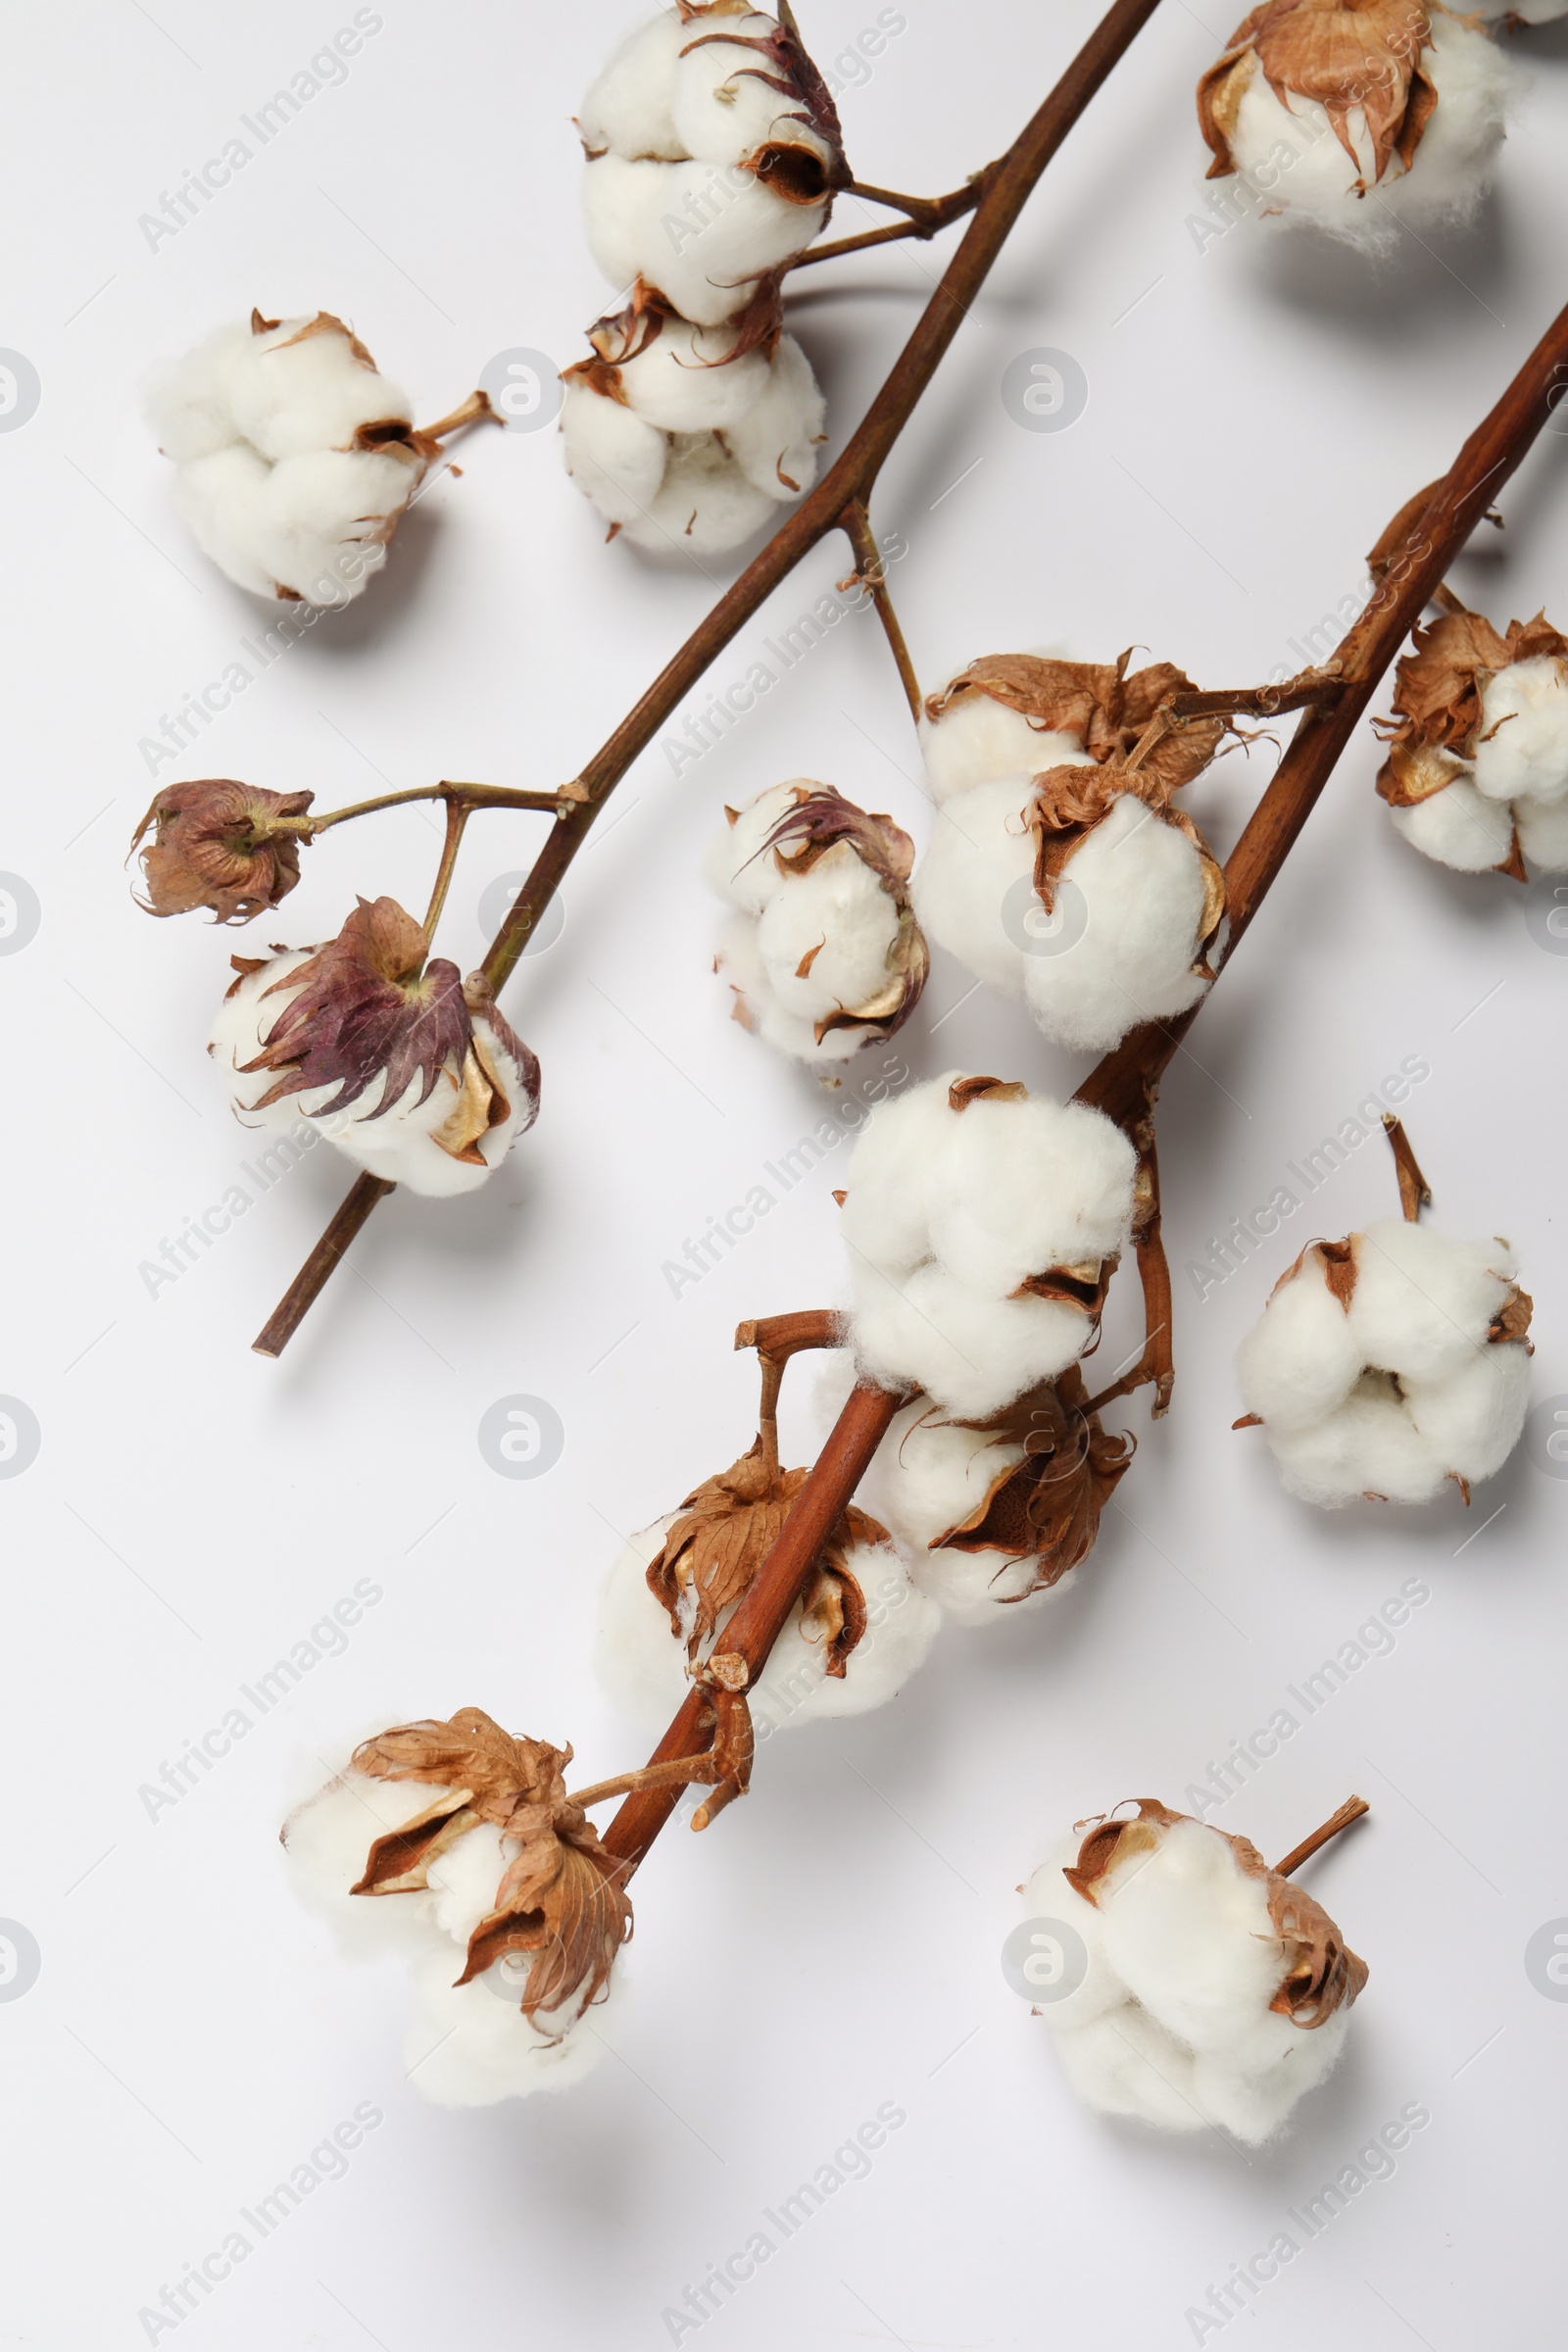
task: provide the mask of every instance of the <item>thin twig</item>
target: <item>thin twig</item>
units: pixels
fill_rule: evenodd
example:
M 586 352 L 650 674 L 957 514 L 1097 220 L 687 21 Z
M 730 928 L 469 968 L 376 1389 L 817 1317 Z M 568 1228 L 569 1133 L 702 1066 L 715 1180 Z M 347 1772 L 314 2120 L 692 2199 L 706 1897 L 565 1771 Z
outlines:
M 448 790 L 446 797 L 446 824 L 442 853 L 423 925 L 426 942 L 431 942 L 448 895 L 464 834 L 472 807 L 464 795 Z
M 1332 1838 L 1356 1820 L 1369 1813 L 1370 1807 L 1366 1799 L 1352 1795 L 1321 1826 L 1274 1866 L 1280 1876 L 1288 1877 Z
M 841 522 L 855 555 L 857 569 L 850 579 L 837 584 L 844 591 L 858 583 L 864 585 L 870 593 L 901 678 L 913 718 L 918 723 L 922 714 L 921 695 L 913 664 L 887 586 L 885 565 L 877 545 L 864 505 L 858 499 L 846 507 Z
M 374 797 L 320 815 L 309 814 L 294 819 L 269 818 L 269 831 L 291 830 L 313 837 L 344 821 L 401 805 L 462 794 L 474 808 L 516 808 L 558 814 L 563 810 L 558 795 L 480 784 L 442 782 L 435 785 L 402 790 Z
M 473 392 L 456 409 L 433 424 L 418 429 L 423 438 L 436 441 L 442 440 L 454 432 L 474 422 L 499 417 L 488 396 L 481 388 Z
M 1403 1217 L 1406 1222 L 1417 1223 L 1421 1206 L 1431 1206 L 1433 1196 L 1415 1157 L 1401 1121 L 1394 1113 L 1384 1112 L 1383 1123 L 1394 1155 Z

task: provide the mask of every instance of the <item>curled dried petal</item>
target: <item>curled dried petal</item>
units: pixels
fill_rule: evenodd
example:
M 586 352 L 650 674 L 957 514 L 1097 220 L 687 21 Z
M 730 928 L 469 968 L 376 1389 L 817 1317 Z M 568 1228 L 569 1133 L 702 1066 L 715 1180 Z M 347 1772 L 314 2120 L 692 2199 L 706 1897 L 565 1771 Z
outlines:
M 309 791 L 279 794 L 227 779 L 210 779 L 164 786 L 136 826 L 130 854 L 140 848 L 147 910 L 163 917 L 207 906 L 220 923 L 242 923 L 278 905 L 299 880 L 299 848 L 310 841 L 309 828 L 283 821 L 305 817 L 315 796 Z

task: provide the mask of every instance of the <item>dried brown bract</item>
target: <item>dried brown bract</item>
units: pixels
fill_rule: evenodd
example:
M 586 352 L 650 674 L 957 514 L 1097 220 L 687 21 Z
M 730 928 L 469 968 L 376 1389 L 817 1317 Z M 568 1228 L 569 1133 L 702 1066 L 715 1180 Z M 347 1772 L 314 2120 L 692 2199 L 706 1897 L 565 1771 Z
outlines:
M 1207 176 L 1220 178 L 1237 171 L 1232 145 L 1238 110 L 1255 75 L 1260 74 L 1282 106 L 1289 108 L 1292 94 L 1321 105 L 1340 143 L 1361 172 L 1351 128 L 1351 115 L 1362 111 L 1373 152 L 1373 181 L 1381 181 L 1394 158 L 1407 171 L 1438 102 L 1438 91 L 1421 59 L 1431 43 L 1431 12 L 1420 0 L 1266 0 L 1238 25 L 1223 56 L 1201 76 L 1198 88 L 1199 121 L 1213 158 Z M 1367 182 L 1359 177 L 1355 193 L 1365 195 Z
M 1012 1602 L 1054 1585 L 1085 1559 L 1097 1540 L 1102 1511 L 1133 1459 L 1135 1440 L 1105 1432 L 1097 1414 L 1086 1410 L 1089 1393 L 1075 1364 L 1056 1379 L 1032 1388 L 988 1419 L 955 1425 L 990 1433 L 997 1446 L 1024 1446 L 1024 1459 L 998 1472 L 979 1504 L 964 1520 L 933 1539 L 931 1548 L 1001 1552 L 1007 1560 L 1034 1559 L 1034 1583 L 1004 1597 Z
M 705 1663 L 722 1618 L 747 1592 L 778 1537 L 809 1472 L 805 1469 L 781 1470 L 760 1438 L 748 1453 L 689 1494 L 646 1575 L 649 1589 L 667 1610 L 673 1634 L 684 1642 L 693 1667 Z M 850 1656 L 866 1629 L 866 1603 L 847 1558 L 854 1546 L 888 1543 L 887 1530 L 852 1503 L 837 1523 L 802 1599 L 802 1632 L 808 1641 L 824 1644 L 827 1675 L 842 1679 Z
M 632 1913 L 617 1865 L 604 1847 L 582 1809 L 568 1797 L 563 1774 L 572 1750 L 508 1734 L 482 1710 L 466 1707 L 451 1718 L 396 1727 L 364 1743 L 353 1756 L 355 1769 L 382 1780 L 434 1784 L 444 1792 L 398 1830 L 374 1840 L 355 1894 L 381 1895 L 424 1888 L 430 1866 L 445 1849 L 481 1822 L 492 1824 L 519 1849 L 506 1867 L 492 1910 L 472 1932 L 460 1985 L 511 1954 L 530 1955 L 519 2005 L 529 2022 L 569 2009 L 578 2014 L 603 1992 L 618 1950 L 631 1933 Z
M 1443 788 L 1476 753 L 1486 736 L 1483 702 L 1487 686 L 1497 673 L 1513 664 L 1543 657 L 1560 661 L 1568 659 L 1568 640 L 1540 613 L 1527 622 L 1511 621 L 1501 636 L 1482 613 L 1446 612 L 1412 633 L 1412 650 L 1396 662 L 1393 718 L 1376 722 L 1390 743 L 1390 757 L 1378 778 L 1378 792 L 1393 806 L 1409 806 Z
M 302 823 L 315 796 L 309 791 L 279 794 L 227 779 L 207 779 L 163 787 L 134 830 L 130 854 L 139 849 L 147 895 L 140 903 L 155 915 L 168 916 L 207 906 L 220 923 L 240 924 L 276 906 L 299 882 L 299 847 L 310 844 L 310 826 Z
M 1013 654 L 981 657 L 945 688 L 926 697 L 926 715 L 933 723 L 967 698 L 982 694 L 1020 713 L 1037 732 L 1073 734 L 1096 763 L 1128 761 L 1159 709 L 1173 697 L 1195 691 L 1192 680 L 1174 664 L 1162 662 L 1129 673 L 1130 648 L 1112 663 L 1091 663 Z M 1176 721 L 1147 748 L 1137 770 L 1168 796 L 1193 780 L 1214 758 L 1229 728 L 1224 716 L 1211 714 Z

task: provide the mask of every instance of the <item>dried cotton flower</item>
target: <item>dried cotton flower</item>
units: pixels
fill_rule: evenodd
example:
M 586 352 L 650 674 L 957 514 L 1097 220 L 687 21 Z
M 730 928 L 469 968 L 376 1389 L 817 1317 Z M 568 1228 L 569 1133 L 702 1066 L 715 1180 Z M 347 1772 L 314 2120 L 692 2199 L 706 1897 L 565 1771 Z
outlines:
M 710 883 L 737 909 L 722 936 L 714 967 L 731 991 L 733 1017 L 787 1054 L 823 1070 L 845 1062 L 864 1044 L 885 1041 L 902 1026 L 922 993 L 930 959 L 907 894 L 913 843 L 888 816 L 867 814 L 829 786 L 799 778 L 763 792 L 738 810 L 725 808 L 726 825 L 710 845 L 704 866 Z
M 537 1116 L 539 1063 L 502 1016 L 480 975 L 464 980 L 453 963 L 428 956 L 424 930 L 391 899 L 360 902 L 336 940 L 314 950 L 277 950 L 270 959 L 232 958 L 238 976 L 226 995 L 209 1044 L 241 1118 L 291 1127 L 303 1115 L 361 1168 L 424 1195 L 449 1196 L 479 1187 Z
M 1316 1901 L 1265 1864 L 1251 1842 L 1145 1798 L 1135 1820 L 1105 1819 L 1042 1865 L 1023 1891 L 1030 1914 L 1072 1930 L 1088 1960 L 1080 1982 L 1037 2010 L 1052 2032 L 1069 2083 L 1090 2106 L 1179 2132 L 1215 2128 L 1253 2146 L 1279 2132 L 1301 2096 L 1327 2079 L 1343 2050 L 1351 2006 L 1366 1983 L 1368 1971 Z
M 299 850 L 311 841 L 309 825 L 300 825 L 315 797 L 309 790 L 282 795 L 227 779 L 209 779 L 162 787 L 136 828 L 130 849 L 140 849 L 147 910 L 161 917 L 210 907 L 217 921 L 242 924 L 277 905 L 299 881 Z

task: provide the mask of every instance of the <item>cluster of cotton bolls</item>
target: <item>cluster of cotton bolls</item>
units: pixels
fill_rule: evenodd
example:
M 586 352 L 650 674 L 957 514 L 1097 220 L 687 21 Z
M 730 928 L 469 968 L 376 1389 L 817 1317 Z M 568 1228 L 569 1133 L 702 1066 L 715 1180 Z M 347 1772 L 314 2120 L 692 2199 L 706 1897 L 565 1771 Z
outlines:
M 771 16 L 719 0 L 703 7 L 684 0 L 629 36 L 590 89 L 577 122 L 586 153 L 584 196 L 588 243 L 609 279 L 631 292 L 630 307 L 591 330 L 595 357 L 566 371 L 562 419 L 568 471 L 612 526 L 646 549 L 718 553 L 738 545 L 813 482 L 824 424 L 824 403 L 801 347 L 782 331 L 779 285 L 783 270 L 817 236 L 846 174 L 837 117 L 825 85 L 791 31 Z
M 1236 174 L 1261 200 L 1260 219 L 1309 225 L 1372 254 L 1393 248 L 1402 225 L 1416 230 L 1473 216 L 1489 187 L 1510 106 L 1523 78 L 1486 32 L 1432 0 L 1266 0 L 1238 26 L 1225 53 L 1199 82 L 1199 120 L 1212 156 L 1210 179 Z M 1551 14 L 1560 13 L 1561 0 L 1546 0 Z
M 1497 1472 L 1521 1436 L 1526 1410 L 1531 1302 L 1516 1283 L 1513 1253 L 1503 1241 L 1458 1242 L 1412 1223 L 1386 1220 L 1341 1242 L 1311 1244 L 1281 1281 L 1238 1354 L 1238 1380 L 1250 1420 L 1260 1422 L 1288 1491 L 1307 1501 L 1332 1508 L 1360 1497 L 1413 1504 L 1434 1500 L 1451 1480 L 1468 1500 L 1470 1487 Z
M 278 321 L 253 312 L 250 325 L 223 326 L 164 372 L 149 395 L 149 415 L 164 453 L 177 465 L 176 505 L 200 548 L 235 585 L 269 598 L 338 607 L 359 596 L 386 561 L 387 544 L 440 449 L 437 433 L 488 411 L 482 395 L 430 433 L 416 430 L 408 397 L 377 371 L 370 354 L 344 323 L 327 313 Z
M 799 778 L 763 792 L 726 816 L 705 858 L 705 877 L 736 910 L 723 930 L 713 966 L 732 991 L 732 1016 L 783 1053 L 826 1072 L 869 1042 L 885 1040 L 899 1028 L 918 1001 L 929 969 L 925 942 L 912 912 L 907 886 L 914 852 L 909 838 L 886 816 L 866 814 L 828 786 Z
M 1351 2006 L 1368 1974 L 1320 1906 L 1264 1863 L 1250 1842 L 1144 1798 L 1136 1820 L 1106 1821 L 1082 1841 L 1065 1841 L 1024 1889 L 1027 1908 L 1055 1945 L 1036 2002 L 1073 2088 L 1092 2107 L 1180 2132 L 1215 2128 L 1250 2145 L 1262 2144 L 1280 2130 L 1302 2095 L 1326 2080 L 1344 2048 Z
M 597 2063 L 607 2043 L 581 2024 L 589 2006 L 600 2020 L 616 2000 L 621 1971 L 612 1973 L 603 1993 L 573 1986 L 557 2009 L 524 2015 L 522 2003 L 533 1963 L 525 1953 L 506 1954 L 460 1984 L 474 1936 L 494 1912 L 499 1886 L 521 1849 L 497 1824 L 465 1811 L 453 1815 L 461 1830 L 404 1874 L 407 1884 L 380 1891 L 362 1890 L 372 1845 L 450 1806 L 464 1792 L 434 1781 L 412 1789 L 347 1764 L 336 1778 L 298 1808 L 284 1825 L 283 1841 L 293 1890 L 306 1908 L 328 1924 L 340 1951 L 355 1961 L 402 1959 L 412 1970 L 416 2004 L 403 2048 L 409 2078 L 427 2100 L 461 2109 L 570 2086 Z
M 1397 665 L 1388 759 L 1377 783 L 1401 835 L 1428 858 L 1462 871 L 1500 870 L 1524 881 L 1528 864 L 1552 872 L 1568 871 L 1568 641 L 1540 614 L 1528 622 L 1512 621 L 1502 636 L 1479 613 L 1451 611 L 1414 634 L 1414 649 Z
M 245 1123 L 286 1128 L 302 1143 L 323 1138 L 368 1174 L 433 1198 L 470 1192 L 484 1183 L 538 1113 L 539 1062 L 503 1017 L 480 975 L 464 980 L 450 960 L 426 958 L 425 932 L 394 901 L 361 902 L 337 939 L 318 949 L 279 950 L 268 958 L 232 958 L 238 976 L 225 996 L 208 1045 L 237 1114 Z
M 927 777 L 938 808 L 935 830 L 912 885 L 915 911 L 925 931 L 999 994 L 1023 1001 L 1046 1035 L 1066 1048 L 1103 1052 L 1144 1019 L 1170 1018 L 1195 1004 L 1211 976 L 1204 957 L 1223 914 L 1223 880 L 1195 824 L 1170 799 L 1212 760 L 1226 722 L 1212 717 L 1172 727 L 1129 762 L 1161 702 L 1192 683 L 1169 663 L 1127 674 L 1127 656 L 1108 665 L 1020 655 L 984 657 L 927 701 L 921 728 Z
M 1082 1354 L 1096 1333 L 1108 1276 L 1129 1234 L 1136 1165 L 1134 1150 L 1114 1123 L 1094 1109 L 1030 1096 L 1022 1085 L 953 1072 L 881 1106 L 855 1146 L 843 1202 L 843 1233 L 851 1263 L 851 1341 L 863 1373 L 891 1388 L 918 1385 L 942 1412 L 973 1419 L 996 1413 L 1023 1392 L 1059 1375 Z

